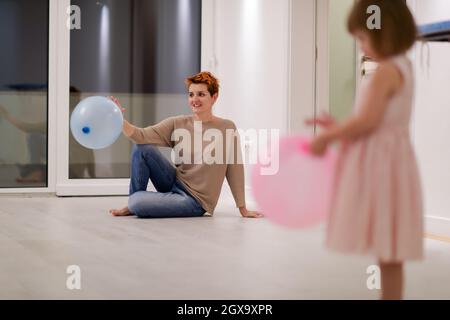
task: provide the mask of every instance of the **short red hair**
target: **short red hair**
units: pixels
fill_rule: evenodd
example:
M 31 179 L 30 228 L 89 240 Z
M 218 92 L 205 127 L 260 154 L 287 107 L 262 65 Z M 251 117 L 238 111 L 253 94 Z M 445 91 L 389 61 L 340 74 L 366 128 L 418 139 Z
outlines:
M 189 89 L 190 84 L 204 84 L 206 85 L 211 96 L 219 92 L 219 82 L 217 78 L 209 72 L 204 71 L 197 74 L 193 76 L 189 77 L 185 80 L 186 85 Z

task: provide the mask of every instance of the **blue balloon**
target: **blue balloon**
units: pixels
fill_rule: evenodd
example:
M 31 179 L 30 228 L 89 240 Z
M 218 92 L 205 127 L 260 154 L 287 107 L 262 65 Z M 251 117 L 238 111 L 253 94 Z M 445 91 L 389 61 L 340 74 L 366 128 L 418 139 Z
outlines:
M 105 148 L 113 144 L 121 134 L 123 125 L 123 116 L 119 107 L 109 98 L 100 96 L 92 96 L 80 101 L 72 113 L 70 121 L 70 126 L 72 134 L 76 141 L 85 147 L 91 149 L 100 149 Z

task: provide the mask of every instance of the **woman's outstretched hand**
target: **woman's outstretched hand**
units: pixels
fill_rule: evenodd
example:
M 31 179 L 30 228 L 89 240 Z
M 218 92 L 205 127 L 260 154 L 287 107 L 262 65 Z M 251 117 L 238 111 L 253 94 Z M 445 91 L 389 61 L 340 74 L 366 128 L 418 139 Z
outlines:
M 110 96 L 109 99 L 110 99 L 118 106 L 122 113 L 126 112 L 125 111 L 125 108 L 123 108 L 118 99 L 113 96 Z
M 239 208 L 241 213 L 242 217 L 249 218 L 260 218 L 264 217 L 264 215 L 256 211 L 250 211 L 243 207 L 244 208 Z
M 123 129 L 122 131 L 125 136 L 128 137 L 132 136 L 134 132 L 135 128 L 134 126 L 130 124 L 127 120 L 124 119 L 123 124 Z M 125 109 L 126 108 L 123 108 L 118 99 L 113 96 L 110 96 L 109 99 L 111 99 L 119 108 L 122 112 L 124 115 Z

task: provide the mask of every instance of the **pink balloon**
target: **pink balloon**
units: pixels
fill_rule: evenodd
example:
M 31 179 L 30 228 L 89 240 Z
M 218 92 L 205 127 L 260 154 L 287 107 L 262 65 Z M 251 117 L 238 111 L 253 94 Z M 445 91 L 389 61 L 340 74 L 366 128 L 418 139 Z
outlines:
M 303 228 L 315 225 L 326 218 L 331 200 L 337 156 L 335 150 L 329 147 L 324 156 L 320 157 L 312 155 L 309 150 L 310 137 L 304 136 L 291 136 L 280 139 L 279 150 L 279 171 L 272 175 L 264 175 L 261 169 L 265 166 L 260 163 L 254 166 L 252 174 L 252 188 L 254 197 L 260 210 L 268 219 L 277 224 L 292 228 Z

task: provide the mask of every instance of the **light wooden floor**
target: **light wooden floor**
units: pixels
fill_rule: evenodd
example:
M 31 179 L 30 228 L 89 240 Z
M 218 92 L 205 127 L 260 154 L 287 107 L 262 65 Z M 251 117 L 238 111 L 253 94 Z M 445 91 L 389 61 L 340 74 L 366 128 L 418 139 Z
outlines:
M 141 220 L 133 217 L 115 218 L 107 213 L 108 208 L 122 206 L 127 198 L 116 197 L 106 198 L 22 198 L 0 197 L 0 299 L 377 299 L 378 291 L 368 291 L 366 268 L 375 262 L 371 257 L 348 257 L 326 251 L 323 246 L 323 226 L 314 229 L 290 231 L 270 224 L 266 219 L 243 219 L 231 205 L 221 204 L 213 217 L 178 219 Z M 406 299 L 450 299 L 450 243 L 431 239 L 426 239 L 427 257 L 424 262 L 408 264 L 406 268 Z M 67 290 L 66 285 L 67 275 L 66 268 L 70 265 L 78 265 L 81 269 L 81 290 Z

